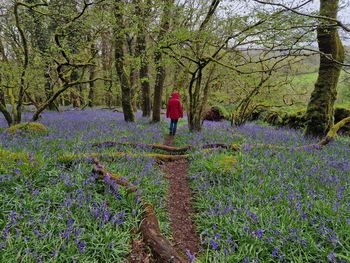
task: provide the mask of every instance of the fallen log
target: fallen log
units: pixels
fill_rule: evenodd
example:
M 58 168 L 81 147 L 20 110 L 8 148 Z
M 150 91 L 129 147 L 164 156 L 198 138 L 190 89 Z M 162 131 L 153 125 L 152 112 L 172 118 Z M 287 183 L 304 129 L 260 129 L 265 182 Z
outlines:
M 107 142 L 96 143 L 92 145 L 93 147 L 102 148 L 109 147 L 124 146 L 128 146 L 144 148 L 156 149 L 161 150 L 172 153 L 183 153 L 194 149 L 194 147 L 190 145 L 185 146 L 181 147 L 175 147 L 167 145 L 161 144 L 142 144 L 129 142 L 125 142 L 105 141 Z M 238 151 L 240 150 L 240 146 L 236 144 L 211 143 L 213 144 L 206 144 L 202 146 L 199 147 L 199 149 L 211 149 L 220 148 Z
M 138 157 L 146 157 L 155 159 L 157 161 L 165 162 L 169 162 L 186 159 L 190 156 L 186 155 L 168 155 L 151 153 L 141 154 L 137 154 L 122 152 L 115 152 L 111 153 L 95 153 L 73 154 L 65 154 L 57 158 L 58 162 L 66 164 L 71 164 L 73 161 L 83 159 L 88 159 L 92 157 L 96 157 L 103 159 L 115 159 L 123 157 L 129 157 L 133 158 Z
M 240 146 L 236 144 L 228 144 L 218 143 L 215 143 L 211 144 L 207 144 L 202 146 L 201 148 L 204 149 L 214 149 L 219 148 L 231 150 L 235 151 L 239 151 L 241 150 L 241 146 Z
M 109 141 L 105 141 L 107 142 L 97 143 L 96 143 L 92 145 L 93 147 L 102 148 L 108 147 L 125 146 L 137 147 L 142 148 L 146 148 L 162 150 L 168 152 L 185 152 L 191 149 L 192 148 L 191 146 L 177 147 L 170 146 L 161 144 L 143 144 L 128 142 L 121 142 Z
M 145 200 L 143 198 L 138 192 L 136 187 L 131 185 L 130 183 L 119 176 L 108 172 L 95 156 L 93 160 L 94 165 L 93 172 L 97 174 L 102 178 L 108 177 L 110 180 L 114 180 L 118 185 L 125 187 L 128 191 L 136 193 L 139 197 L 141 201 L 144 212 L 143 219 L 140 226 L 140 230 L 143 236 L 144 241 L 151 249 L 154 254 L 163 262 L 189 263 L 189 261 L 184 258 L 161 233 L 157 217 L 156 216 L 152 205 Z
M 317 145 L 322 146 L 324 146 L 330 143 L 336 136 L 339 130 L 347 124 L 350 123 L 350 116 L 348 117 L 343 119 L 334 125 L 332 127 L 327 134 L 326 137 L 321 140 Z

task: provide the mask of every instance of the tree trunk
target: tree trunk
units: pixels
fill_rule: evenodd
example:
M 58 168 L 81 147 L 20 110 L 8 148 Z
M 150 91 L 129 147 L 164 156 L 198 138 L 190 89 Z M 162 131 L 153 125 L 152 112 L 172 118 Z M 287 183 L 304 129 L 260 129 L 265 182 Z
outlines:
M 158 122 L 160 121 L 161 113 L 162 101 L 163 89 L 165 78 L 166 71 L 164 66 L 159 63 L 162 63 L 162 55 L 160 51 L 157 51 L 155 55 L 155 62 L 157 66 L 156 69 L 156 76 L 154 92 L 153 103 L 153 110 L 152 121 L 154 122 Z
M 90 82 L 89 85 L 88 103 L 89 108 L 94 106 L 93 99 L 94 101 L 94 90 L 95 86 L 94 82 Z M 94 69 L 91 69 L 89 79 L 91 80 L 95 78 L 95 73 Z
M 33 10 L 29 8 L 28 13 L 32 17 L 33 21 L 33 26 L 29 25 L 30 29 L 28 30 L 31 32 L 34 46 L 36 48 L 43 54 L 41 56 L 44 62 L 44 67 L 45 71 L 44 75 L 45 81 L 44 87 L 46 99 L 47 100 L 54 94 L 52 82 L 50 75 L 50 67 L 49 63 L 45 57 L 46 52 L 48 52 L 49 46 L 49 28 L 46 27 L 40 15 Z M 54 101 L 46 107 L 50 110 L 58 110 L 58 108 Z M 37 0 L 26 0 L 27 3 L 36 4 L 40 1 Z
M 141 63 L 139 72 L 140 84 L 141 82 L 142 100 L 142 116 L 145 117 L 149 117 L 151 114 L 150 88 L 149 77 L 149 68 L 147 59 L 146 48 L 146 37 L 144 33 L 143 32 L 138 34 L 137 40 L 138 54 L 136 54 L 140 57 Z
M 23 66 L 20 79 L 20 83 L 19 87 L 17 103 L 16 110 L 13 118 L 15 124 L 19 124 L 21 122 L 23 103 L 23 101 L 25 93 L 25 86 L 27 69 L 29 64 L 29 52 L 28 43 L 23 29 L 21 26 L 20 22 L 18 8 L 19 8 L 19 4 L 16 0 L 14 7 L 15 23 L 19 33 L 21 40 L 23 48 Z
M 96 69 L 96 65 L 92 65 L 91 67 L 90 65 L 89 78 L 89 79 L 91 82 L 89 82 L 89 86 L 88 101 L 88 105 L 89 107 L 93 107 L 94 105 L 94 91 L 95 85 L 94 81 L 92 81 L 95 77 L 96 73 L 95 71 Z M 94 57 L 95 56 L 96 50 L 95 43 L 93 42 L 90 47 L 90 51 L 92 56 Z
M 163 63 L 161 48 L 160 43 L 164 40 L 165 34 L 169 31 L 170 25 L 169 19 L 171 11 L 171 7 L 173 3 L 173 0 L 164 0 L 164 9 L 163 14 L 161 20 L 160 29 L 158 37 L 158 46 L 155 52 L 154 60 L 156 67 L 156 76 L 154 92 L 153 105 L 153 111 L 152 122 L 158 122 L 160 121 L 162 101 L 163 88 L 166 75 L 165 67 Z
M 12 117 L 10 113 L 7 109 L 6 106 L 5 95 L 2 89 L 0 89 L 0 111 L 4 116 L 6 120 L 9 127 L 13 125 L 13 121 Z
M 132 98 L 131 104 L 134 112 L 137 112 L 137 84 L 136 86 L 137 80 L 137 69 L 134 64 L 134 62 L 131 62 L 129 76 L 129 80 L 131 91 L 131 100 Z M 127 37 L 127 41 L 128 49 L 130 57 L 135 58 L 135 53 L 134 38 L 132 37 Z
M 343 63 L 345 56 L 343 46 L 336 27 L 328 22 L 321 21 L 317 31 L 317 38 L 319 49 L 322 53 L 320 56 L 320 64 L 318 77 L 308 105 L 306 114 L 307 124 L 305 134 L 308 136 L 313 136 L 320 137 L 326 135 L 328 131 L 334 122 L 334 104 L 337 97 L 337 86 L 342 66 L 338 62 Z M 331 1 L 325 0 L 321 0 L 320 11 L 320 15 L 336 19 L 338 10 L 338 0 Z
M 76 91 L 71 91 L 70 95 L 71 101 L 73 108 L 79 108 L 81 104 L 80 101 L 79 96 Z M 70 77 L 70 81 L 77 81 L 79 78 L 79 74 L 77 70 L 75 69 L 73 69 Z
M 1 39 L 0 40 L 0 53 L 1 57 L 4 62 L 8 62 L 7 56 L 6 55 L 4 46 Z
M 210 79 L 214 69 L 213 67 L 209 74 L 210 75 L 206 85 L 202 86 L 203 75 L 203 71 L 210 62 L 209 60 L 200 61 L 202 59 L 198 59 L 195 63 L 196 68 L 195 72 L 191 72 L 191 78 L 188 91 L 189 97 L 188 122 L 190 131 L 200 131 L 202 124 L 202 112 L 206 104 L 209 93 L 209 89 Z M 205 18 L 198 29 L 198 33 L 202 32 L 206 27 L 209 23 L 215 12 L 217 8 L 220 3 L 220 0 L 212 0 L 210 7 L 207 14 Z M 201 44 L 202 40 L 198 39 L 196 40 L 195 51 L 196 57 L 203 57 L 203 47 L 206 43 L 202 43 Z M 212 56 L 215 57 L 216 55 Z
M 136 86 L 137 80 L 137 73 L 136 69 L 132 69 L 132 70 L 129 77 L 130 78 L 131 94 L 132 102 L 131 102 L 133 110 L 136 113 L 138 111 L 137 102 L 137 84 Z
M 50 96 L 51 98 L 54 93 L 53 86 L 51 83 L 51 80 L 49 72 L 51 67 L 47 66 L 45 68 L 46 71 L 44 75 L 45 79 L 45 90 L 46 100 L 49 100 Z M 48 107 L 49 110 L 58 110 L 58 108 L 55 104 L 55 102 L 53 102 L 49 104 Z
M 101 44 L 102 68 L 104 76 L 105 79 L 111 78 L 111 65 L 112 49 L 109 44 L 111 41 L 109 40 L 110 36 L 110 32 L 104 32 L 102 33 Z M 105 96 L 106 103 L 109 108 L 111 108 L 113 103 L 113 102 L 112 81 L 109 80 L 104 80 Z
M 135 1 L 136 16 L 139 16 L 138 23 L 138 30 L 136 40 L 136 56 L 139 58 L 140 62 L 139 77 L 141 86 L 142 98 L 142 117 L 150 117 L 151 113 L 150 85 L 149 80 L 149 68 L 147 54 L 147 46 L 146 33 L 145 27 L 147 26 L 147 22 L 149 18 L 150 13 L 151 1 L 149 0 L 146 1 L 146 6 L 142 6 L 142 1 L 139 0 Z
M 131 103 L 132 103 L 132 95 L 130 83 L 124 67 L 124 52 L 123 48 L 125 35 L 124 31 L 123 10 L 123 5 L 122 7 L 123 2 L 120 0 L 115 0 L 115 19 L 116 23 L 115 34 L 115 65 L 118 76 L 120 81 L 122 93 L 122 105 L 124 116 L 125 121 L 130 122 L 135 121 L 135 117 Z
M 200 95 L 203 75 L 202 74 L 203 67 L 200 64 L 197 70 L 192 76 L 189 87 L 189 98 L 190 102 L 188 114 L 188 120 L 189 130 L 192 131 L 200 131 L 201 129 L 201 118 L 202 114 L 200 110 Z
M 32 121 L 36 121 L 38 120 L 41 113 L 52 103 L 64 92 L 71 86 L 67 83 L 63 83 L 63 87 L 57 91 L 47 100 L 40 105 L 40 106 L 33 115 L 32 117 Z

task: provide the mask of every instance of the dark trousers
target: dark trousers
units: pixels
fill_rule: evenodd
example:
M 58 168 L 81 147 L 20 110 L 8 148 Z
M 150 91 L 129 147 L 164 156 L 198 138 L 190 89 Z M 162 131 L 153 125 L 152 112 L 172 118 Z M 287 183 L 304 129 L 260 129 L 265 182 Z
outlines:
M 179 119 L 171 119 L 170 126 L 170 133 L 171 135 L 175 135 L 176 133 L 177 126 L 178 120 Z

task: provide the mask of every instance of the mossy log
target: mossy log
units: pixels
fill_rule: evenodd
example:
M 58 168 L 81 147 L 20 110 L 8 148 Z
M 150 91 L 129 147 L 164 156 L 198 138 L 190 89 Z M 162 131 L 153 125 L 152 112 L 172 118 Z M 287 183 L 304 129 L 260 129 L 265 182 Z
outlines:
M 211 144 L 207 144 L 202 146 L 201 148 L 204 149 L 215 149 L 219 148 L 231 150 L 235 151 L 239 151 L 241 150 L 241 146 L 236 144 L 229 144 L 217 143 L 213 143 Z
M 349 123 L 350 123 L 350 116 L 346 118 L 345 118 L 337 123 L 333 126 L 331 128 L 327 134 L 317 145 L 321 146 L 325 146 L 326 145 L 334 139 L 334 138 L 337 134 L 340 129 Z
M 107 141 L 108 142 L 96 143 L 91 146 L 101 148 L 110 147 L 123 146 L 127 146 L 143 148 L 157 149 L 173 153 L 180 153 L 185 152 L 191 149 L 192 148 L 191 146 L 177 147 L 170 146 L 161 144 L 141 144 L 137 143 L 125 142 L 126 143 L 121 142 Z
M 93 172 L 99 175 L 101 180 L 102 178 L 108 177 L 112 180 L 116 182 L 117 184 L 126 188 L 128 192 L 130 192 L 138 194 L 137 192 L 137 188 L 130 183 L 128 181 L 121 177 L 120 176 L 109 173 L 107 171 L 104 167 L 96 157 L 92 157 L 92 160 L 94 164 Z
M 110 180 L 114 180 L 117 184 L 127 188 L 128 191 L 136 193 L 140 198 L 144 210 L 143 219 L 140 226 L 140 230 L 143 236 L 145 243 L 149 246 L 156 257 L 162 262 L 167 262 L 186 263 L 188 262 L 172 245 L 162 234 L 159 225 L 158 220 L 156 216 L 152 205 L 144 199 L 138 191 L 136 187 L 131 185 L 130 183 L 119 176 L 108 172 L 100 162 L 97 158 L 93 157 L 93 161 L 94 165 L 93 172 L 97 174 L 102 178 L 108 177 Z
M 96 143 L 91 146 L 101 148 L 107 147 L 126 146 L 139 147 L 143 147 L 153 149 L 162 150 L 171 153 L 184 153 L 186 152 L 194 149 L 194 147 L 190 145 L 185 146 L 181 147 L 175 147 L 162 144 L 143 144 L 126 142 L 124 143 L 120 142 L 108 141 L 106 142 Z M 211 143 L 213 144 L 207 144 L 200 147 L 198 148 L 205 149 L 209 149 L 220 148 L 238 151 L 240 150 L 240 146 L 236 144 Z
M 141 224 L 140 229 L 143 236 L 144 241 L 151 249 L 153 253 L 157 255 L 161 262 L 168 262 L 185 263 L 190 262 L 183 257 L 161 233 L 158 221 L 153 208 L 149 203 L 144 203 L 143 207 L 145 211 L 144 214 L 144 218 Z
M 88 159 L 92 157 L 96 157 L 103 159 L 115 159 L 123 157 L 129 157 L 133 158 L 140 157 L 152 158 L 156 160 L 157 161 L 165 162 L 169 162 L 186 159 L 188 158 L 188 155 L 168 155 L 151 153 L 141 154 L 137 154 L 122 152 L 115 152 L 111 153 L 94 153 L 72 154 L 68 154 L 58 157 L 58 162 L 67 164 L 71 164 L 73 161 L 81 159 Z

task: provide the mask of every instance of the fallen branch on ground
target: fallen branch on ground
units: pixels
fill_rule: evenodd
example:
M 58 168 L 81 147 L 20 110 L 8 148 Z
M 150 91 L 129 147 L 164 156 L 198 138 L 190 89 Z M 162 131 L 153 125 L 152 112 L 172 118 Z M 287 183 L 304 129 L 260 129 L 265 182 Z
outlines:
M 143 236 L 145 242 L 157 256 L 163 262 L 171 262 L 182 263 L 189 262 L 183 256 L 176 251 L 172 245 L 162 234 L 160 230 L 159 224 L 152 205 L 142 198 L 142 197 L 138 192 L 136 187 L 131 185 L 130 183 L 119 176 L 108 172 L 100 162 L 97 158 L 93 157 L 94 168 L 93 172 L 97 174 L 102 178 L 108 177 L 110 180 L 114 180 L 117 184 L 123 186 L 129 191 L 135 193 L 139 196 L 144 210 L 144 214 L 143 219 L 140 226 L 140 230 Z

